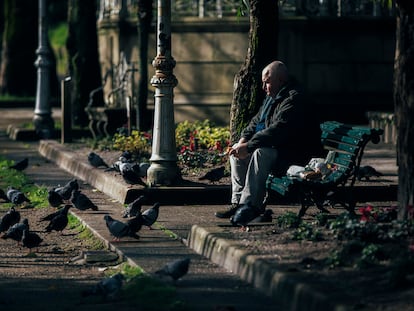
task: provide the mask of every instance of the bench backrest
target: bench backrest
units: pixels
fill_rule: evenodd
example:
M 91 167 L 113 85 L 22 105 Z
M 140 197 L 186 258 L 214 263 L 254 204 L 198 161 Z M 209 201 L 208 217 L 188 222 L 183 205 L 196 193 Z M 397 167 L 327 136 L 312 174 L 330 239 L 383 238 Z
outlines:
M 365 146 L 369 142 L 378 143 L 383 130 L 379 129 L 344 124 L 334 121 L 326 121 L 320 125 L 322 131 L 321 138 L 322 145 L 328 152 L 326 160 L 334 169 L 333 171 L 324 182 L 328 182 L 341 183 L 345 184 L 351 176 L 351 184 L 354 184 L 356 177 L 354 171 L 359 168 Z

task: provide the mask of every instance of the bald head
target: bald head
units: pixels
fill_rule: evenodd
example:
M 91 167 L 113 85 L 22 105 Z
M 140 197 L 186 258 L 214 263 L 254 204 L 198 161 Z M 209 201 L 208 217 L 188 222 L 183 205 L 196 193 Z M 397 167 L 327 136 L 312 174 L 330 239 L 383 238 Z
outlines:
M 288 71 L 286 66 L 283 62 L 279 61 L 274 61 L 269 64 L 263 69 L 262 74 L 263 89 L 268 96 L 275 97 L 284 84 L 288 81 Z

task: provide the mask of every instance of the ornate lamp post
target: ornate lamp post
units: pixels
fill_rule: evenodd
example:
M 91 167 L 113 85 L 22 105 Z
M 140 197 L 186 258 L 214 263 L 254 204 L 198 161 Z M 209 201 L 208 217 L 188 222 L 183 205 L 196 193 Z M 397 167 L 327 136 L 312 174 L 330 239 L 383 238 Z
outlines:
M 181 178 L 177 163 L 173 101 L 173 89 L 178 83 L 176 78 L 173 74 L 173 69 L 176 63 L 171 54 L 171 0 L 158 0 L 157 9 L 157 55 L 152 63 L 155 70 L 155 74 L 151 80 L 151 84 L 156 88 L 155 93 L 155 104 L 152 153 L 150 160 L 151 164 L 147 173 L 147 179 L 149 186 L 162 185 L 170 185 L 176 183 Z
M 46 0 L 39 0 L 39 27 L 38 25 L 39 36 L 38 41 L 39 45 L 36 51 L 38 57 L 35 63 L 37 70 L 37 79 L 36 102 L 33 121 L 36 131 L 40 138 L 51 138 L 54 127 L 54 122 L 51 116 L 50 97 L 50 68 L 51 64 L 50 59 L 50 52 L 47 33 L 48 27 L 46 17 Z

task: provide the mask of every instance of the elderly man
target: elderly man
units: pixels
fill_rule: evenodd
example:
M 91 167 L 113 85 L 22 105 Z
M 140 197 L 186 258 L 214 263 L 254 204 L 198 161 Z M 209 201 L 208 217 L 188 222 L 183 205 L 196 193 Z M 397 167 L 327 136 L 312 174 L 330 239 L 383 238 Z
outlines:
M 262 72 L 262 86 L 266 96 L 258 112 L 252 119 L 247 127 L 242 131 L 240 140 L 231 147 L 230 154 L 231 176 L 232 188 L 231 205 L 227 210 L 215 212 L 216 217 L 223 218 L 231 218 L 233 224 L 240 222 L 248 223 L 263 212 L 266 192 L 265 182 L 269 173 L 285 173 L 289 165 L 294 164 L 304 165 L 312 156 L 320 156 L 320 137 L 319 120 L 311 115 L 312 111 L 305 101 L 302 93 L 294 81 L 290 79 L 287 68 L 282 61 L 274 61 L 265 67 Z

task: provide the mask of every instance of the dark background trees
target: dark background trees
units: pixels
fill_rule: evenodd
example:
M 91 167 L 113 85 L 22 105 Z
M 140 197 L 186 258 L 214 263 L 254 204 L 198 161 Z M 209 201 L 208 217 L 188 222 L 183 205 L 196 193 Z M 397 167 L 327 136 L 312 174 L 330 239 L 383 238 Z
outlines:
M 2 51 L 0 67 L 0 93 L 5 95 L 24 96 L 34 96 L 36 88 L 36 69 L 34 65 L 36 58 L 35 51 L 37 47 L 38 33 L 37 34 L 38 16 L 38 2 L 31 0 L 2 0 L 0 3 L 4 12 L 2 39 Z
M 136 126 L 139 131 L 148 130 L 150 126 L 151 122 L 149 122 L 148 111 L 147 107 L 148 91 L 148 46 L 149 36 L 151 29 L 153 4 L 153 0 L 138 0 L 138 25 L 139 47 L 139 70 L 140 74 L 138 84 L 137 112 L 138 116 Z
M 399 215 L 399 219 L 414 218 L 414 151 L 414 31 L 414 2 L 411 0 L 397 0 L 397 18 L 396 47 L 394 73 L 394 99 L 396 123 L 398 133 L 397 146 L 397 160 L 399 172 L 398 189 Z
M 97 32 L 96 24 L 97 12 L 97 8 L 96 1 L 74 0 L 69 0 L 68 5 L 68 37 L 66 46 L 69 55 L 68 68 L 68 72 L 72 79 L 73 86 L 72 101 L 72 109 L 74 116 L 73 120 L 75 125 L 84 126 L 88 125 L 88 117 L 84 110 L 89 101 L 89 95 L 91 91 L 101 86 L 102 82 L 101 72 L 99 60 Z M 103 102 L 102 92 L 95 94 L 101 98 L 95 98 L 93 102 L 97 105 Z

